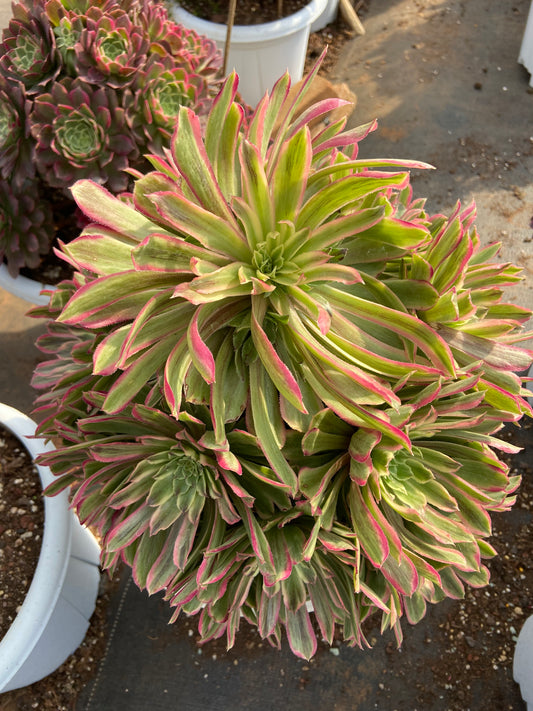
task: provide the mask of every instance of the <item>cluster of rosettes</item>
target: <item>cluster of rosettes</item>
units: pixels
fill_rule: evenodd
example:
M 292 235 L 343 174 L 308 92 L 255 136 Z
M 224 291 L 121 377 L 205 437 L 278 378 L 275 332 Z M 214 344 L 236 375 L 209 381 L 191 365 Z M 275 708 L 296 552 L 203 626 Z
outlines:
M 348 645 L 367 645 L 363 624 L 374 612 L 381 614 L 381 631 L 391 629 L 401 641 L 401 618 L 416 623 L 431 603 L 464 596 L 465 586 L 487 585 L 492 514 L 510 508 L 520 479 L 498 455 L 516 450 L 497 435 L 502 426 L 533 414 L 520 375 L 531 367 L 533 352 L 519 346 L 531 311 L 503 301 L 503 288 L 521 280 L 519 267 L 497 260 L 499 245 L 483 246 L 474 224 L 475 207 L 458 204 L 449 216 L 426 212 L 425 199 L 413 197 L 409 170 L 430 167 L 417 161 L 358 158 L 358 143 L 377 126 L 373 123 L 345 130 L 346 118 L 326 124 L 313 135 L 310 125 L 343 102 L 325 100 L 298 113 L 319 64 L 293 94 L 287 73 L 263 98 L 249 118 L 236 100 L 237 76 L 228 76 L 201 129 L 200 117 L 183 106 L 165 158 L 151 157 L 155 170 L 137 177 L 132 194 L 119 199 L 92 181 L 80 180 L 71 191 L 90 224 L 61 251 L 76 274 L 50 292 L 49 303 L 31 312 L 49 323 L 37 345 L 46 356 L 36 369 L 32 383 L 38 391 L 38 435 L 54 441 L 56 449 L 41 459 L 57 477 L 47 494 L 69 487 L 79 519 L 99 531 L 103 567 L 112 570 L 122 561 L 131 567 L 135 582 L 150 593 L 162 592 L 175 612 L 199 616 L 198 630 L 204 641 L 224 636 L 231 648 L 242 617 L 256 627 L 261 637 L 278 646 L 285 634 L 295 655 L 308 659 L 316 652 L 317 638 L 309 607 L 324 639 L 331 645 L 337 630 Z
M 146 154 L 159 152 L 172 133 L 180 106 L 189 106 L 200 114 L 206 112 L 217 90 L 221 57 L 213 42 L 171 21 L 163 4 L 140 0 L 20 0 L 14 3 L 12 19 L 3 33 L 0 45 L 0 177 L 9 184 L 11 210 L 9 219 L 3 215 L 0 204 L 0 262 L 3 258 L 14 276 L 23 265 L 30 266 L 49 250 L 54 234 L 54 219 L 49 220 L 47 240 L 35 236 L 44 229 L 40 218 L 44 205 L 37 212 L 39 224 L 31 224 L 25 236 L 6 231 L 13 221 L 13 199 L 23 204 L 30 193 L 35 203 L 44 202 L 49 188 L 67 191 L 76 179 L 89 178 L 117 193 L 128 189 L 129 179 L 127 169 L 141 169 Z M 21 263 L 12 259 L 11 241 L 29 240 L 27 247 L 17 248 L 17 252 L 31 255 Z M 32 222 L 32 216 L 25 214 L 26 221 Z

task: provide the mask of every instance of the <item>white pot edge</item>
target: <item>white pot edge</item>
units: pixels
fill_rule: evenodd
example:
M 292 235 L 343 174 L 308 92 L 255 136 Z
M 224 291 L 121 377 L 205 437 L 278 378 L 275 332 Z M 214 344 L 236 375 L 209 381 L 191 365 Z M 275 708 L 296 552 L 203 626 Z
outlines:
M 327 0 L 326 8 L 324 10 L 313 22 L 310 29 L 311 33 L 319 31 L 331 23 L 335 21 L 338 13 L 339 0 Z
M 93 538 L 89 531 L 83 530 L 69 507 L 68 492 L 64 491 L 56 496 L 44 498 L 45 524 L 40 557 L 29 589 L 20 611 L 0 643 L 0 692 L 28 685 L 49 673 L 60 664 L 53 666 L 46 673 L 38 672 L 35 679 L 32 669 L 26 670 L 24 665 L 29 663 L 31 668 L 31 656 L 39 641 L 46 633 L 48 624 L 58 606 L 64 592 L 63 587 L 71 561 L 77 554 L 72 550 L 74 529 L 78 526 L 87 537 Z M 0 423 L 20 439 L 32 458 L 44 452 L 54 450 L 53 445 L 31 438 L 35 435 L 36 424 L 33 420 L 13 407 L 0 403 Z M 48 467 L 37 466 L 43 489 L 55 479 Z M 72 635 L 67 639 L 63 660 L 72 653 Z M 93 589 L 91 593 L 96 601 L 98 576 L 93 576 Z M 80 643 L 86 632 L 86 626 L 75 631 Z M 91 554 L 94 558 L 97 547 L 95 541 Z M 98 560 L 94 559 L 91 563 L 97 571 Z
M 240 44 L 253 43 L 260 41 L 267 41 L 282 36 L 287 36 L 297 32 L 312 24 L 326 9 L 328 0 L 310 0 L 309 4 L 293 14 L 275 21 L 254 25 L 234 25 L 232 29 L 231 40 Z M 172 0 L 169 10 L 175 21 L 187 27 L 194 29 L 197 33 L 208 36 L 215 41 L 225 43 L 227 25 L 208 21 L 193 15 L 179 5 L 178 0 Z
M 522 697 L 527 704 L 528 711 L 533 711 L 533 681 L 532 677 L 533 667 L 533 615 L 526 619 L 525 623 L 520 631 L 516 645 L 513 661 L 513 677 L 516 683 L 520 686 L 520 690 Z
M 49 301 L 49 296 L 45 294 L 41 294 L 41 290 L 53 290 L 55 287 L 43 283 L 37 282 L 22 275 L 16 277 L 12 277 L 7 270 L 5 263 L 0 263 L 0 286 L 13 295 L 35 305 L 46 305 Z

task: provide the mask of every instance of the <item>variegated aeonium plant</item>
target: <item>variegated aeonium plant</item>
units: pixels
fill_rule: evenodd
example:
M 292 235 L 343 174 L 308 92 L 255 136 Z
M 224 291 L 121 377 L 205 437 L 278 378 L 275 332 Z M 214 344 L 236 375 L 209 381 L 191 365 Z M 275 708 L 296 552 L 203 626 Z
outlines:
M 213 42 L 171 21 L 164 4 L 147 0 L 15 0 L 10 24 L 3 31 L 0 46 L 0 176 L 3 185 L 0 200 L 0 263 L 4 260 L 12 277 L 23 267 L 36 268 L 60 229 L 65 241 L 64 214 L 73 209 L 68 200 L 58 201 L 58 194 L 68 190 L 76 179 L 89 178 L 107 186 L 114 194 L 127 189 L 131 182 L 126 169 L 144 166 L 144 153 L 161 151 L 170 139 L 180 105 L 192 106 L 198 113 L 206 113 L 220 86 L 221 56 Z M 28 200 L 35 206 L 28 210 Z
M 62 252 L 77 271 L 34 315 L 53 318 L 39 345 L 51 358 L 37 367 L 33 385 L 41 389 L 39 433 L 62 444 L 43 459 L 59 477 L 48 493 L 72 487 L 74 509 L 102 538 L 104 567 L 113 570 L 121 560 L 131 566 L 136 583 L 150 593 L 163 592 L 175 613 L 199 614 L 199 630 L 204 641 L 224 635 L 232 646 L 242 616 L 277 646 L 285 629 L 293 653 L 309 659 L 318 647 L 312 617 L 330 644 L 337 626 L 350 645 L 365 645 L 361 624 L 375 610 L 381 613 L 383 630 L 392 627 L 400 641 L 402 615 L 414 624 L 423 617 L 427 604 L 464 594 L 464 585 L 483 586 L 489 581 L 484 559 L 492 556 L 490 513 L 510 508 L 519 480 L 496 455 L 513 447 L 494 436 L 504 422 L 516 422 L 529 411 L 519 375 L 532 362 L 533 354 L 518 345 L 529 311 L 501 302 L 503 286 L 519 280 L 517 267 L 494 261 L 498 246 L 481 247 L 474 224 L 475 208 L 457 206 L 450 216 L 426 214 L 423 201 L 412 197 L 408 171 L 429 166 L 409 161 L 358 159 L 358 143 L 376 124 L 345 131 L 345 119 L 312 133 L 308 124 L 340 103 L 326 99 L 298 116 L 296 107 L 313 77 L 312 72 L 294 102 L 288 98 L 289 77 L 282 77 L 245 126 L 242 107 L 234 101 L 238 78 L 229 76 L 209 115 L 204 136 L 193 110 L 182 108 L 166 159 L 152 157 L 154 171 L 137 177 L 133 195 L 118 199 L 90 180 L 78 182 L 72 190 L 80 207 L 93 222 Z

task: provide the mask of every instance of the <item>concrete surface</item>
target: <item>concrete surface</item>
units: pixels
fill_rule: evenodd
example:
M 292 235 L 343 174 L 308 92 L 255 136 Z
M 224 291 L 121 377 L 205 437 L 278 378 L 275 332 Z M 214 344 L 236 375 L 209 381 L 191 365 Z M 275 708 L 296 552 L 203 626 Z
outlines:
M 371 0 L 364 22 L 367 35 L 353 38 L 344 48 L 332 79 L 346 82 L 357 95 L 357 107 L 350 126 L 378 117 L 380 128 L 361 145 L 361 156 L 417 158 L 432 163 L 438 169 L 413 178 L 417 195 L 429 195 L 431 211 L 450 210 L 459 197 L 465 203 L 474 198 L 478 206 L 478 226 L 483 242 L 503 241 L 503 258 L 519 264 L 525 269 L 526 283 L 508 292 L 509 299 L 532 308 L 533 270 L 532 218 L 533 214 L 533 96 L 528 89 L 529 75 L 517 62 L 529 4 L 526 0 Z M 446 602 L 431 610 L 422 624 L 408 629 L 403 652 L 392 660 L 405 671 L 386 696 L 381 689 L 383 676 L 391 664 L 390 638 L 380 639 L 372 652 L 349 650 L 322 651 L 310 665 L 295 658 L 285 649 L 280 653 L 242 637 L 234 652 L 226 653 L 222 644 L 199 651 L 194 642 L 191 623 L 179 623 L 171 629 L 167 627 L 168 611 L 157 598 L 149 599 L 125 580 L 110 609 L 110 645 L 96 679 L 81 694 L 76 711 L 216 710 L 253 709 L 364 711 L 371 709 L 414 711 L 414 697 L 410 684 L 414 672 L 409 655 L 423 646 L 434 627 L 446 618 L 451 603 Z M 39 355 L 32 344 L 43 327 L 25 316 L 28 304 L 0 290 L 0 400 L 29 413 L 33 396 L 28 380 Z M 491 706 L 480 692 L 478 710 L 523 709 L 518 688 L 504 669 L 499 670 L 503 702 Z M 416 667 L 416 680 L 432 684 L 431 664 L 439 666 L 438 652 L 426 644 L 428 663 Z M 444 711 L 456 703 L 455 692 L 440 689 L 431 708 Z M 0 0 L 0 26 L 4 26 L 10 15 L 8 0 Z
M 366 34 L 348 42 L 337 64 L 334 78 L 347 83 L 357 96 L 357 105 L 348 125 L 353 126 L 378 118 L 379 129 L 361 143 L 360 156 L 420 159 L 437 168 L 413 177 L 416 195 L 428 197 L 428 209 L 432 212 L 449 211 L 459 198 L 464 205 L 474 199 L 478 209 L 478 229 L 483 243 L 503 242 L 502 258 L 523 267 L 527 282 L 507 292 L 509 300 L 529 308 L 533 307 L 533 234 L 531 222 L 533 214 L 533 100 L 527 70 L 517 62 L 529 8 L 529 0 L 372 0 L 364 23 Z
M 10 0 L 3 0 L 0 4 L 0 28 L 3 28 L 7 26 L 11 17 L 11 4 Z

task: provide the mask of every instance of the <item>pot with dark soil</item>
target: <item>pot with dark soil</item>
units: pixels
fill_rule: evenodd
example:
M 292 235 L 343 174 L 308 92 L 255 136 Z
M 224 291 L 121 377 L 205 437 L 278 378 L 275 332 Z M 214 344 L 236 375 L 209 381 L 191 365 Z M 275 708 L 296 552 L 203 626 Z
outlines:
M 229 13 L 230 4 L 228 0 L 213 2 L 206 0 L 168 0 L 169 10 L 176 21 L 215 41 L 220 50 L 225 52 L 224 67 L 229 71 L 235 69 L 239 76 L 239 90 L 243 99 L 253 107 L 257 104 L 266 91 L 270 92 L 276 80 L 287 71 L 294 82 L 302 79 L 310 30 L 313 23 L 326 9 L 327 0 L 274 0 L 260 3 L 255 0 L 237 0 L 233 22 Z M 231 27 L 228 42 L 228 23 Z
M 34 439 L 36 424 L 18 410 L 0 403 L 0 506 L 3 513 L 0 534 L 0 588 L 2 592 L 0 606 L 0 693 L 29 685 L 51 673 L 75 650 L 84 638 L 95 604 L 99 583 L 99 547 L 91 533 L 82 527 L 69 506 L 68 493 L 43 500 L 42 491 L 53 479 L 48 469 L 34 464 L 35 457 L 54 448 Z

